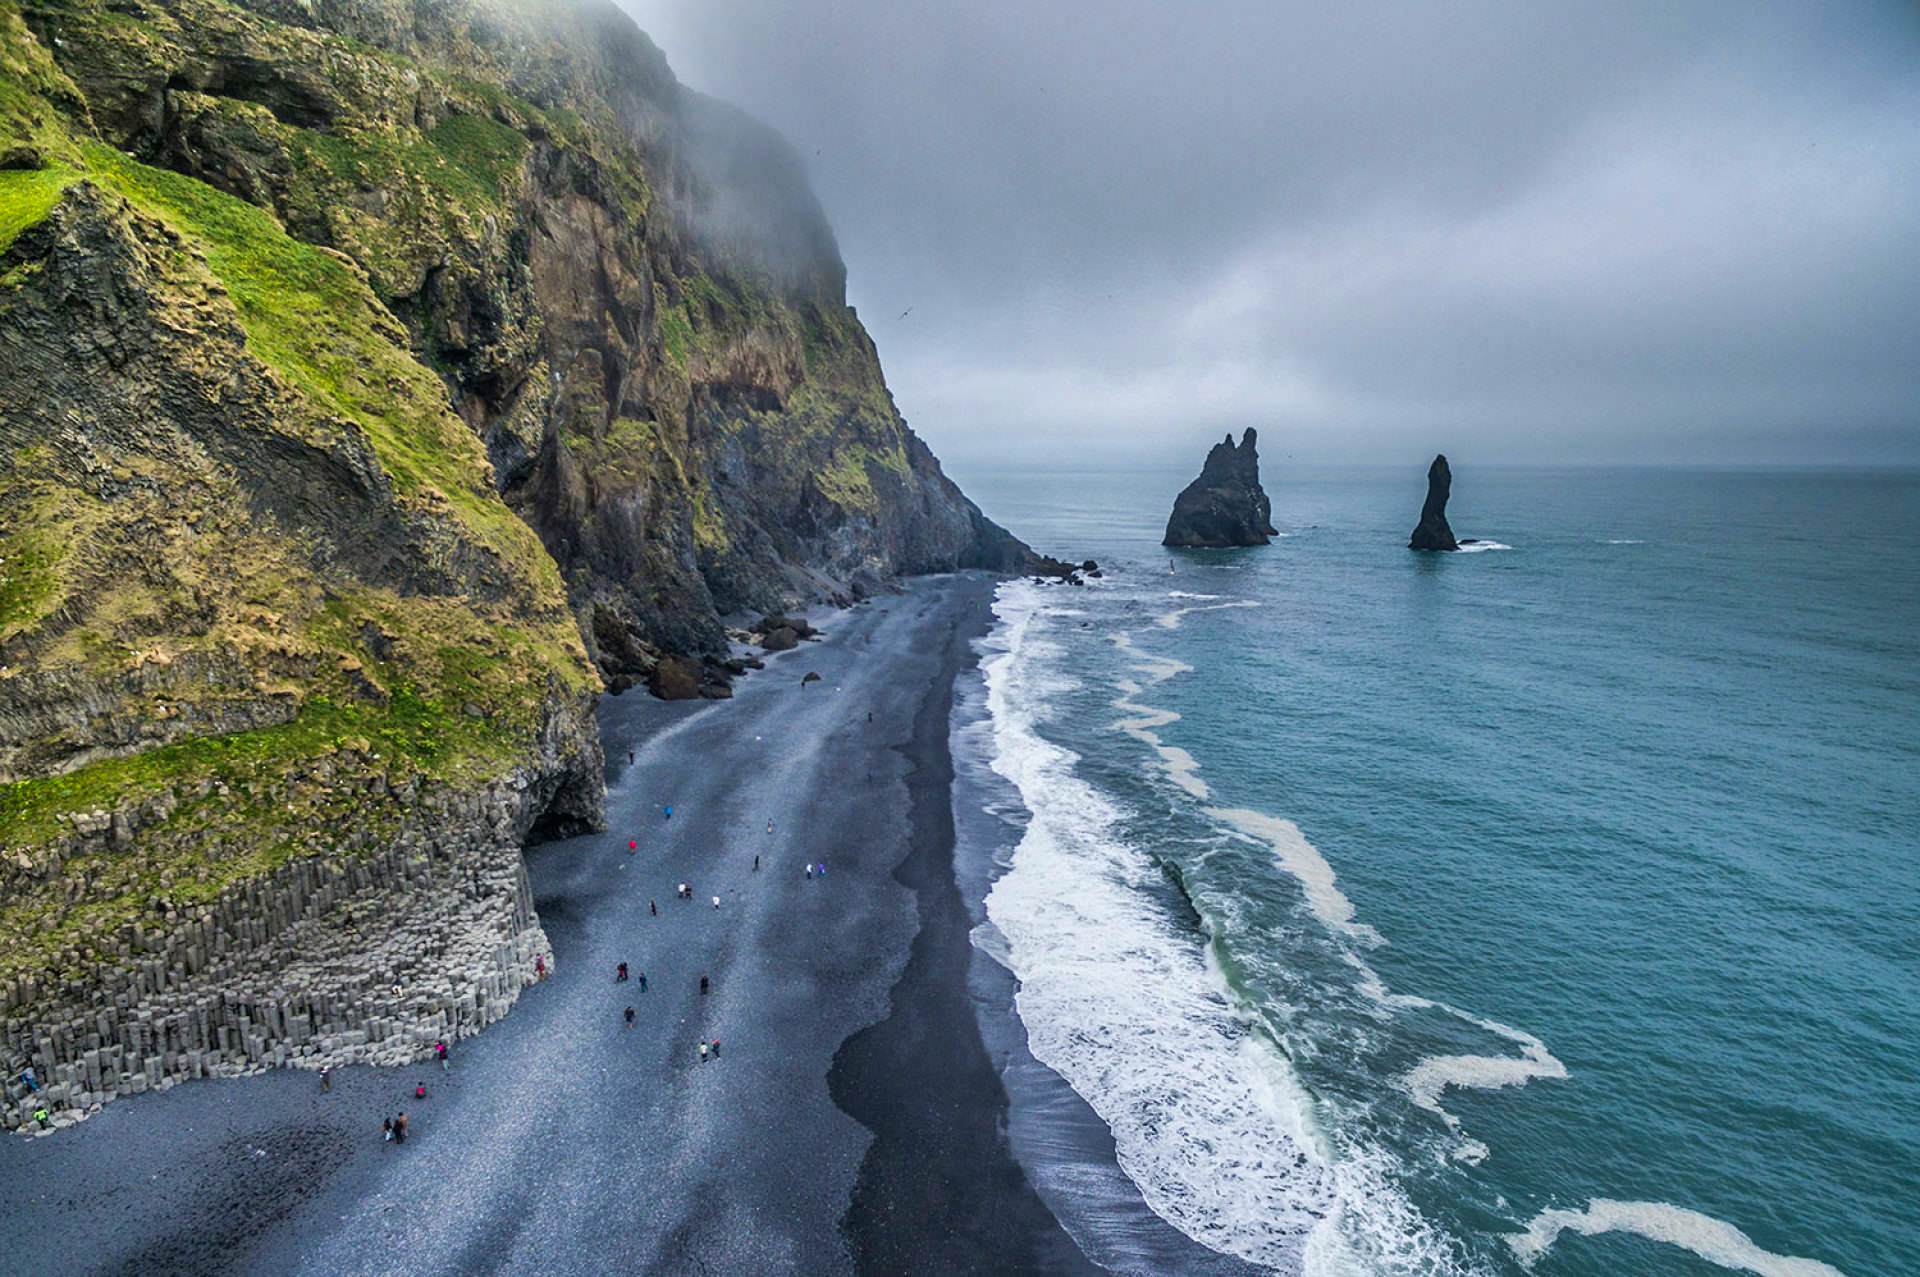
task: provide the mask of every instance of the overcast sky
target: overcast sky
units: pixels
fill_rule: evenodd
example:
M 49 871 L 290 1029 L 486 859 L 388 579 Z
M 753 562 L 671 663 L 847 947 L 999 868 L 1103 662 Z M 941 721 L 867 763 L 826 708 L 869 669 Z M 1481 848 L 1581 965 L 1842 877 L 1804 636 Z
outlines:
M 878 343 L 895 396 L 914 427 L 947 459 L 975 465 L 994 456 L 1187 461 L 1222 431 L 1258 425 L 1265 452 L 1326 461 L 1407 461 L 1441 450 L 1478 461 L 1920 462 L 1920 4 L 1811 1 L 1328 4 L 1238 0 L 623 0 L 687 83 L 747 107 L 801 148 L 850 268 L 850 296 Z

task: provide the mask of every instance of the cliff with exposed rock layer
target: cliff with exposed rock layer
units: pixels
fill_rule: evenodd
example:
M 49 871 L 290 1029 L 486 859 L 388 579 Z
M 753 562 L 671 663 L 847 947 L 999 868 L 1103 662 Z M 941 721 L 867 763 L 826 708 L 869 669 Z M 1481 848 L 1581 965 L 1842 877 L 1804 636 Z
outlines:
M 592 706 L 601 689 L 664 677 L 723 693 L 726 615 L 872 591 L 893 575 L 970 566 L 1022 571 L 1037 560 L 961 495 L 893 408 L 872 343 L 844 299 L 844 266 L 792 151 L 766 127 L 678 85 L 658 50 L 612 5 L 457 0 L 29 0 L 0 5 L 0 977 L 2 1124 L 21 1124 L 41 1101 L 67 1116 L 123 1093 L 187 1076 L 327 1058 L 395 1058 L 505 1011 L 542 946 L 517 853 L 526 838 L 596 827 L 604 791 Z M 386 925 L 399 915 L 444 922 L 448 942 L 423 954 Z M 30 1064 L 49 1089 L 34 1098 L 12 1081 Z

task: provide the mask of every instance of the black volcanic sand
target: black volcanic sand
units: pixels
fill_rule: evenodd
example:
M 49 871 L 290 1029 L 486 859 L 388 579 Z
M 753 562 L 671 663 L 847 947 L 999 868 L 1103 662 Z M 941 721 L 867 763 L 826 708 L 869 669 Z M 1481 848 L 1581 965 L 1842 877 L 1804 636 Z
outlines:
M 967 913 L 953 883 L 947 718 L 954 678 L 986 621 L 992 581 L 966 576 L 918 581 L 909 592 L 830 618 L 828 639 L 771 659 L 728 703 L 670 706 L 633 694 L 603 704 L 610 782 L 608 831 L 537 848 L 528 856 L 539 909 L 555 950 L 554 978 L 528 991 L 504 1023 L 453 1046 L 453 1068 L 339 1069 L 330 1095 L 304 1070 L 193 1084 L 108 1105 L 100 1116 L 46 1139 L 0 1139 L 1 1271 L 8 1273 L 749 1273 L 1082 1271 L 1087 1267 L 1007 1153 L 1005 1095 L 968 1001 Z M 414 1137 L 403 1147 L 380 1142 L 381 1117 L 408 1110 Z M 715 1036 L 722 1055 L 703 1065 L 696 1043 Z M 821 859 L 829 874 L 808 881 L 802 865 Z M 673 898 L 680 880 L 692 883 L 694 903 Z M 623 959 L 637 979 L 613 983 Z

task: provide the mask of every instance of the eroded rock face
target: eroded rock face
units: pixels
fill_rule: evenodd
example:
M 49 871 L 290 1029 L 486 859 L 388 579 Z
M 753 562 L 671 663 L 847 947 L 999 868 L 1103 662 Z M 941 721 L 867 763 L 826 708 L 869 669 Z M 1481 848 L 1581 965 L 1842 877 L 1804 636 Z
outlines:
M 529 5 L 481 0 L 176 0 L 138 7 L 77 0 L 0 12 L 0 451 L 0 996 L 11 1019 L 0 1077 L 33 1063 L 75 1103 L 146 1085 L 198 1051 L 206 1068 L 315 1057 L 333 1030 L 404 1045 L 510 1000 L 538 925 L 499 904 L 468 912 L 462 882 L 503 882 L 519 840 L 594 826 L 602 800 L 594 696 L 645 681 L 670 695 L 726 695 L 724 613 L 777 613 L 806 597 L 858 597 L 900 574 L 965 567 L 1052 570 L 962 496 L 892 405 L 872 342 L 844 298 L 845 267 L 796 157 L 772 130 L 678 85 L 661 54 L 612 3 Z M 509 955 L 438 973 L 448 998 L 378 1002 L 380 961 L 300 965 L 329 944 L 358 955 L 380 910 L 405 908 L 465 930 L 449 943 Z M 210 1038 L 195 980 L 268 988 L 276 966 L 301 977 L 312 1005 L 263 1007 Z M 221 975 L 191 956 L 194 934 L 250 949 Z M 92 1015 L 111 1005 L 115 1054 Z
M 643 676 L 658 652 L 720 657 L 726 645 L 719 615 L 850 593 L 853 580 L 964 567 L 1024 571 L 1033 554 L 967 501 L 893 407 L 873 345 L 844 298 L 845 265 L 796 154 L 771 128 L 677 84 L 660 51 L 611 4 L 510 5 L 481 0 L 173 1 L 130 18 L 89 0 L 31 18 L 109 143 L 274 211 L 297 238 L 339 250 L 358 262 L 419 356 L 440 372 L 455 411 L 485 443 L 499 490 L 559 562 L 595 661 L 618 686 Z
M 1428 490 L 1419 521 L 1410 539 L 1409 548 L 1414 550 L 1435 551 L 1456 551 L 1459 546 L 1444 514 L 1450 494 L 1451 480 L 1450 468 L 1444 455 L 1437 455 L 1428 471 Z
M 1178 495 L 1162 543 L 1170 547 L 1219 548 L 1268 544 L 1277 531 L 1271 524 L 1271 504 L 1260 483 L 1256 430 L 1248 428 L 1237 448 L 1230 434 L 1210 450 L 1201 474 Z

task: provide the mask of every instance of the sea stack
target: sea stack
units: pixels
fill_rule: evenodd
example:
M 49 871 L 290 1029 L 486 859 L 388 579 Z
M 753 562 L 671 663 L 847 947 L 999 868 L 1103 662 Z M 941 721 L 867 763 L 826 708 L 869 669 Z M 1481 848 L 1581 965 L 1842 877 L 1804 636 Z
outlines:
M 1438 551 L 1454 551 L 1460 548 L 1446 519 L 1445 512 L 1450 493 L 1451 477 L 1447 460 L 1443 454 L 1435 456 L 1428 473 L 1428 490 L 1419 522 L 1410 539 L 1409 548 L 1415 550 Z
M 1269 538 L 1278 532 L 1270 523 L 1270 501 L 1260 485 L 1255 429 L 1248 428 L 1236 448 L 1230 433 L 1210 450 L 1200 475 L 1178 495 L 1168 522 L 1162 545 L 1189 548 L 1220 548 L 1269 544 Z

